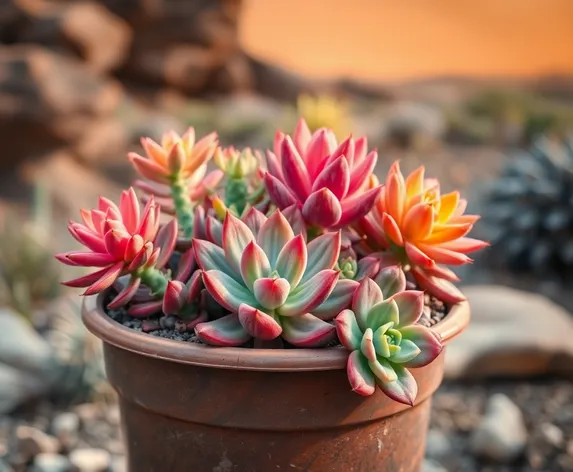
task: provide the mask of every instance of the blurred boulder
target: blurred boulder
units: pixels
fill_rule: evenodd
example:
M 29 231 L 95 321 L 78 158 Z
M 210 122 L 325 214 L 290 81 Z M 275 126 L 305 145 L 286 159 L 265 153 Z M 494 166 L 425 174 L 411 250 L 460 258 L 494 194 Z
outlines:
M 15 46 L 11 47 L 0 47 L 0 140 L 3 144 L 3 156 L 0 160 L 0 168 L 12 167 L 27 158 L 43 155 L 82 138 L 84 134 L 94 122 L 112 113 L 118 106 L 122 98 L 122 89 L 119 83 L 101 76 L 90 71 L 78 61 L 62 56 L 44 48 L 35 46 Z
M 94 1 L 78 1 L 64 4 L 49 4 L 44 8 L 27 12 L 28 19 L 21 28 L 18 40 L 25 43 L 37 43 L 61 52 L 79 56 L 83 61 L 87 68 L 98 73 L 105 73 L 115 69 L 122 65 L 130 49 L 132 31 L 124 20 L 111 13 L 107 8 Z
M 472 318 L 469 326 L 461 335 L 448 344 L 445 375 L 449 379 L 501 377 L 526 377 L 553 374 L 573 376 L 573 317 L 565 310 L 543 296 L 500 286 L 465 286 L 463 291 L 469 301 Z

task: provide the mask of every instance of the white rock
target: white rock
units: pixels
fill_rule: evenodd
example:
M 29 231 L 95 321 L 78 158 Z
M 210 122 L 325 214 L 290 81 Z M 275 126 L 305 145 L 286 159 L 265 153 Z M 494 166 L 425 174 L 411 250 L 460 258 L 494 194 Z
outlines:
M 32 472 L 68 472 L 70 469 L 70 463 L 68 459 L 64 456 L 59 454 L 47 453 L 43 453 L 36 456 L 34 460 L 32 468 Z
M 541 433 L 548 443 L 555 447 L 561 447 L 564 441 L 564 435 L 562 430 L 557 426 L 553 424 L 545 422 L 540 425 L 540 429 Z
M 432 429 L 428 433 L 426 440 L 426 457 L 434 459 L 446 456 L 451 452 L 452 447 L 449 439 L 446 434 L 439 430 Z
M 464 332 L 448 344 L 445 366 L 445 377 L 451 379 L 497 377 L 517 377 L 553 374 L 573 375 L 573 316 L 565 310 L 543 296 L 499 286 L 466 286 L 463 290 L 469 301 L 472 316 L 470 324 Z
M 504 394 L 495 394 L 489 400 L 485 414 L 481 422 L 474 431 L 470 440 L 470 447 L 474 454 L 502 463 L 511 462 L 522 454 L 527 442 L 527 432 L 520 409 Z
M 111 468 L 112 472 L 126 472 L 127 470 L 127 466 L 126 462 L 125 457 L 119 456 L 117 456 L 113 458 L 112 462 L 112 466 Z
M 63 412 L 54 417 L 51 426 L 51 432 L 62 441 L 63 444 L 70 445 L 77 439 L 77 435 L 80 427 L 80 420 L 77 414 L 73 412 Z
M 84 449 L 77 449 L 71 452 L 69 456 L 69 459 L 72 465 L 72 470 L 75 472 L 107 472 L 111 464 L 111 455 L 106 451 L 102 449 L 92 448 L 88 448 Z

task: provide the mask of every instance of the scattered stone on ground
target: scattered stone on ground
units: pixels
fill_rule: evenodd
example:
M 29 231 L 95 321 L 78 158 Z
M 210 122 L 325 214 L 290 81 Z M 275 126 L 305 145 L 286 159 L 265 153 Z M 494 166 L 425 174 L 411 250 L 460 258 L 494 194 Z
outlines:
M 54 378 L 54 360 L 50 346 L 32 327 L 22 316 L 7 308 L 1 308 L 0 313 L 0 333 L 9 333 L 9 336 L 3 336 L 0 345 L 0 414 L 8 412 L 23 402 L 34 397 L 46 392 Z
M 521 411 L 508 397 L 502 394 L 495 394 L 489 399 L 485 415 L 471 436 L 470 443 L 471 450 L 477 455 L 501 463 L 511 462 L 521 455 L 525 447 L 527 439 L 527 433 Z
M 71 452 L 69 456 L 69 459 L 72 465 L 73 472 L 107 472 L 111 465 L 111 456 L 109 452 L 103 449 L 97 448 L 86 448 L 84 449 L 77 449 Z
M 41 453 L 35 457 L 31 470 L 33 472 L 69 472 L 71 465 L 68 458 L 64 455 L 52 453 Z
M 487 382 L 460 384 L 447 382 L 435 393 L 431 421 L 431 431 L 439 431 L 448 438 L 451 448 L 448 453 L 437 458 L 427 457 L 438 462 L 449 472 L 571 472 L 573 468 L 573 386 L 569 381 L 546 378 L 532 381 L 498 380 Z M 484 439 L 484 428 L 490 437 Z M 517 419 L 521 414 L 523 424 Z M 494 410 L 498 416 L 492 419 Z M 514 460 L 506 462 L 514 454 Z
M 422 465 L 422 469 L 421 472 L 447 472 L 445 468 L 442 465 L 435 461 L 430 459 L 425 459 Z
M 543 296 L 500 286 L 478 285 L 480 286 L 467 286 L 463 290 L 469 301 L 472 317 L 471 322 L 466 331 L 448 345 L 448 354 L 446 358 L 446 378 L 455 379 L 466 378 L 507 377 L 520 377 L 557 374 L 573 376 L 573 317 L 565 310 Z

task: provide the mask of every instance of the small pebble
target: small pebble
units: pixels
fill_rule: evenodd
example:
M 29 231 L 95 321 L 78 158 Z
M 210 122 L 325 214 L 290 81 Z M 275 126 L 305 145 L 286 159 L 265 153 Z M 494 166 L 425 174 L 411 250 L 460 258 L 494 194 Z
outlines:
M 488 459 L 502 463 L 511 462 L 522 454 L 527 441 L 527 433 L 521 411 L 505 394 L 495 394 L 489 400 L 484 417 L 471 436 L 470 445 L 472 452 Z
M 70 469 L 70 463 L 67 457 L 59 454 L 43 453 L 36 456 L 34 460 L 32 468 L 32 472 L 68 472 Z
M 41 453 L 57 453 L 60 449 L 61 445 L 57 438 L 51 436 L 36 428 L 29 426 L 21 425 L 16 428 L 15 436 L 17 444 L 16 448 L 18 453 L 22 455 L 25 458 L 30 459 Z
M 572 457 L 573 457 L 573 439 L 572 439 L 568 441 L 566 450 L 568 455 Z
M 75 413 L 78 415 L 82 422 L 86 423 L 90 422 L 94 420 L 99 416 L 100 412 L 97 404 L 93 403 L 86 403 L 78 405 L 74 409 Z
M 72 470 L 75 472 L 107 472 L 111 464 L 111 458 L 110 453 L 102 449 L 92 448 L 88 448 L 84 449 L 77 449 L 71 452 L 69 456 L 69 459 L 72 465 Z
M 452 448 L 451 442 L 446 434 L 439 430 L 432 429 L 428 433 L 426 441 L 426 457 L 433 459 L 442 457 L 447 456 L 451 452 Z
M 540 430 L 544 438 L 548 443 L 557 448 L 561 447 L 564 441 L 564 436 L 562 430 L 558 427 L 550 423 L 542 423 L 540 426 Z
M 177 317 L 173 316 L 165 316 L 161 318 L 160 317 L 159 323 L 161 327 L 161 328 L 165 329 L 170 330 L 174 329 L 177 321 Z
M 51 429 L 52 432 L 61 442 L 67 446 L 71 445 L 76 440 L 80 426 L 80 420 L 77 414 L 73 412 L 64 412 L 55 416 L 52 422 Z
M 423 462 L 421 472 L 448 472 L 442 465 L 437 462 L 433 460 L 425 459 Z

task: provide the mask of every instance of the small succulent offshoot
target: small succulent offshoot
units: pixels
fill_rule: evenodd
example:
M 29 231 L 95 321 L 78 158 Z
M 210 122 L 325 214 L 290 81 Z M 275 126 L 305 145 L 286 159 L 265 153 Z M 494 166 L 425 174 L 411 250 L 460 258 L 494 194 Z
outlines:
M 348 378 L 354 392 L 366 396 L 372 395 L 378 386 L 387 396 L 398 402 L 413 405 L 417 394 L 417 382 L 407 368 L 423 367 L 433 361 L 441 353 L 442 345 L 439 336 L 432 330 L 416 324 L 422 314 L 424 306 L 424 296 L 422 291 L 401 291 L 385 299 L 379 286 L 371 278 L 364 278 L 354 294 L 351 309 L 344 310 L 335 319 L 338 336 L 341 342 L 350 353 L 347 364 Z

